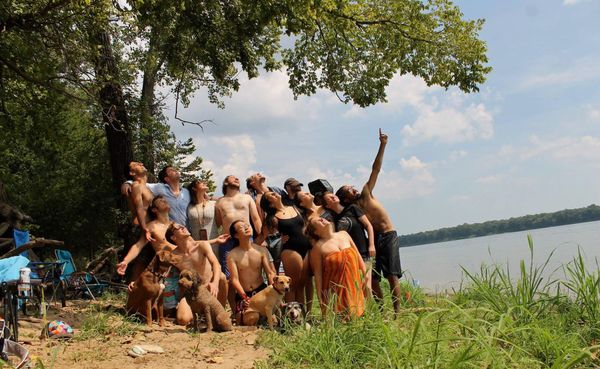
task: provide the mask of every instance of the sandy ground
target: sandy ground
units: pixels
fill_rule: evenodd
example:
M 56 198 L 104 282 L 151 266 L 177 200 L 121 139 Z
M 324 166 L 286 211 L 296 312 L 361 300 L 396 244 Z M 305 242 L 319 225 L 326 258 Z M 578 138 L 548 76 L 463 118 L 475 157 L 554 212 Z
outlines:
M 20 322 L 19 340 L 29 349 L 32 356 L 40 359 L 46 368 L 100 368 L 104 369 L 117 368 L 121 369 L 134 368 L 256 368 L 256 362 L 267 360 L 269 352 L 256 344 L 258 331 L 254 328 L 234 328 L 233 332 L 219 333 L 195 333 L 168 322 L 163 329 L 156 324 L 151 328 L 139 324 L 131 334 L 124 336 L 113 333 L 105 336 L 86 339 L 55 340 L 51 339 L 42 340 L 38 338 L 43 326 L 41 319 L 23 318 Z M 73 301 L 64 309 L 51 308 L 48 314 L 48 319 L 64 320 L 74 328 L 76 338 L 86 315 L 87 301 Z M 149 353 L 141 357 L 135 358 L 129 356 L 128 352 L 133 346 L 144 344 L 158 345 L 164 349 L 165 353 Z

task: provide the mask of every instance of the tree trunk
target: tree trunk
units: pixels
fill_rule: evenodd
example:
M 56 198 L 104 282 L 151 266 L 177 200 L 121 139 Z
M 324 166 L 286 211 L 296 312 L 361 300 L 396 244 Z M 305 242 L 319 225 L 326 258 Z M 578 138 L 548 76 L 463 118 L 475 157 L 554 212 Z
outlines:
M 140 100 L 140 141 L 142 157 L 144 158 L 144 164 L 150 173 L 155 173 L 156 165 L 155 140 L 155 131 L 157 111 L 155 101 L 155 90 L 157 74 L 162 66 L 162 61 L 156 54 L 156 47 L 159 41 L 160 36 L 156 30 L 152 28 L 144 67 L 144 71 L 142 88 Z
M 121 85 L 118 79 L 118 71 L 112 48 L 110 36 L 107 32 L 100 32 L 96 37 L 96 41 L 99 47 L 99 51 L 95 63 L 96 78 L 101 84 L 101 88 L 98 96 L 102 111 L 102 116 L 107 140 L 112 172 L 113 185 L 116 191 L 119 191 L 121 185 L 126 179 L 125 175 L 128 164 L 133 159 L 131 137 L 131 132 L 128 114 L 126 108 Z M 124 207 L 121 201 L 119 201 L 119 208 Z

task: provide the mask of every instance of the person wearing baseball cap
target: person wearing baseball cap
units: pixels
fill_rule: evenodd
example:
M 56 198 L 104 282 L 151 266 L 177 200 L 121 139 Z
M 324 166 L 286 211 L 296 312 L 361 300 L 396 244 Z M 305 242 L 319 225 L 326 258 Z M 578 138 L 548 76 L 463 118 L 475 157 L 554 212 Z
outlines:
M 284 188 L 288 196 L 282 196 L 282 201 L 284 205 L 289 206 L 293 206 L 296 194 L 302 190 L 303 183 L 292 177 L 287 179 L 284 183 Z

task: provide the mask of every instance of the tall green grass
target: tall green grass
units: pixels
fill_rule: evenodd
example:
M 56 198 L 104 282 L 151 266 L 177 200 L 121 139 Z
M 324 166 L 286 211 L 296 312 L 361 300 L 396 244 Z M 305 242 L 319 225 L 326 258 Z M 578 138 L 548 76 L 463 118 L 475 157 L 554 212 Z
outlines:
M 266 368 L 551 368 L 597 368 L 600 364 L 597 355 L 600 348 L 596 343 L 600 313 L 599 297 L 600 285 L 598 270 L 587 270 L 584 257 L 580 253 L 564 266 L 565 278 L 561 280 L 552 277 L 557 272 L 547 270 L 552 254 L 537 266 L 533 261 L 534 251 L 533 240 L 528 236 L 530 260 L 521 262 L 517 273 L 512 274 L 508 266 L 484 265 L 476 272 L 464 270 L 465 278 L 462 288 L 451 297 L 426 296 L 418 289 L 403 283 L 404 291 L 412 288 L 411 299 L 403 301 L 403 310 L 395 321 L 389 304 L 382 309 L 373 301 L 368 301 L 365 317 L 344 323 L 331 314 L 308 330 L 299 327 L 284 335 L 273 332 L 263 332 L 260 342 L 273 350 L 272 359 L 259 365 Z

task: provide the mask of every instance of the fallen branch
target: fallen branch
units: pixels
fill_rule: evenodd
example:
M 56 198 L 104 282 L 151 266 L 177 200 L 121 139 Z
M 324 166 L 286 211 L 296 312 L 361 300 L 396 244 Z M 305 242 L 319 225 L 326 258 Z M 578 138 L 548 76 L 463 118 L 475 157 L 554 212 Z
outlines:
M 106 249 L 101 253 L 94 259 L 92 260 L 86 265 L 85 270 L 89 271 L 96 274 L 101 270 L 112 257 L 117 255 L 117 254 L 124 246 L 114 246 Z
M 0 259 L 2 259 L 10 257 L 15 256 L 25 251 L 46 246 L 64 246 L 64 242 L 55 240 L 49 240 L 42 238 L 37 238 L 29 242 L 0 256 Z

